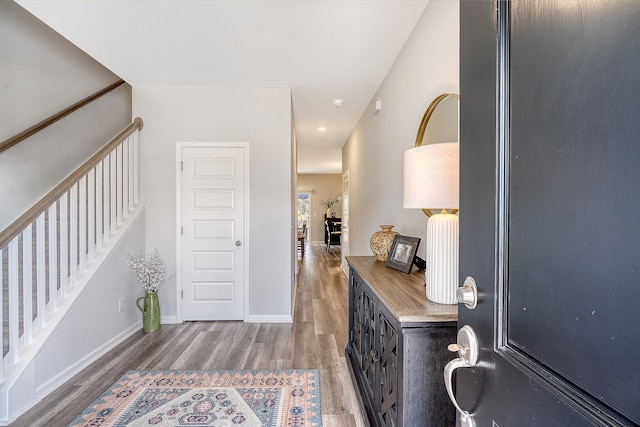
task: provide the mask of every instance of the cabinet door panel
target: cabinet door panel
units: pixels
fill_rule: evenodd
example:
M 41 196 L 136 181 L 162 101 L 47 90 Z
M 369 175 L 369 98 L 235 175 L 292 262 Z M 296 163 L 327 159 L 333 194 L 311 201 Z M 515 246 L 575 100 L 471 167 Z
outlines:
M 379 403 L 380 411 L 379 415 L 384 426 L 396 426 L 398 418 L 398 398 L 397 394 L 398 388 L 398 334 L 384 315 L 380 312 L 379 316 L 380 322 L 380 362 Z
M 353 282 L 353 338 L 353 350 L 355 354 L 355 358 L 358 362 L 359 367 L 363 365 L 363 348 L 364 344 L 363 341 L 364 319 L 365 321 L 364 312 L 364 303 L 363 298 L 362 285 L 357 280 Z
M 375 336 L 375 329 L 376 331 L 375 320 L 376 307 L 375 300 L 367 293 L 363 291 L 364 315 L 365 317 L 363 327 L 363 356 L 364 362 L 362 368 L 366 378 L 366 385 L 371 396 L 373 397 L 376 383 L 376 362 L 378 357 Z

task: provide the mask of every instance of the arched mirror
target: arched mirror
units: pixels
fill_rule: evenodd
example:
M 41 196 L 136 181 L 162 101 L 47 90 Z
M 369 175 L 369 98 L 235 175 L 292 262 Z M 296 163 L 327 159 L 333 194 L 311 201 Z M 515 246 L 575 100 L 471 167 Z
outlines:
M 433 144 L 437 143 L 459 141 L 459 94 L 445 93 L 435 98 L 426 110 L 419 127 L 415 143 L 415 147 L 428 144 Z M 423 212 L 429 217 L 433 214 L 431 211 L 423 208 Z M 456 213 L 457 209 L 451 212 Z

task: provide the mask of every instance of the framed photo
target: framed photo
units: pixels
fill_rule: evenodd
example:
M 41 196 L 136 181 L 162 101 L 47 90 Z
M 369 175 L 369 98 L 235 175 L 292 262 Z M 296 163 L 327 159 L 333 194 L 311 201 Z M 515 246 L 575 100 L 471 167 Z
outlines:
M 385 266 L 389 267 L 403 272 L 409 274 L 411 271 L 415 256 L 420 242 L 420 238 L 399 235 L 395 235 Z

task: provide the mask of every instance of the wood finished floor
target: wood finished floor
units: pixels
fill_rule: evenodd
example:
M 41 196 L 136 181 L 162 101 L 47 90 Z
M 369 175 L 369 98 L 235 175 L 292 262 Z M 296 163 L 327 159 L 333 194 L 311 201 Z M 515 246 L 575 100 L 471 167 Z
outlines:
M 65 426 L 80 413 L 128 370 L 183 369 L 320 369 L 322 418 L 324 427 L 364 427 L 344 356 L 348 325 L 348 280 L 340 268 L 340 253 L 337 247 L 326 253 L 324 244 L 307 244 L 304 259 L 298 261 L 300 268 L 295 311 L 293 324 L 259 324 L 236 321 L 194 322 L 162 326 L 160 331 L 150 334 L 136 333 L 48 396 L 9 426 L 43 426 L 52 427 Z

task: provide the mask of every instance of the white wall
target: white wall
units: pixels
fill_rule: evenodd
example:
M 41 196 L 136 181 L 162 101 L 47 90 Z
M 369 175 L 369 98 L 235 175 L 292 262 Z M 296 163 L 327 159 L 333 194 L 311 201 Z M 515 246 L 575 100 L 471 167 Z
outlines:
M 116 81 L 118 77 L 12 1 L 0 1 L 0 102 L 0 141 L 4 141 L 42 120 Z M 126 83 L 114 91 L 4 152 L 0 154 L 0 231 L 7 226 L 68 174 L 131 122 L 131 88 Z
M 163 318 L 177 315 L 176 280 L 176 143 L 180 141 L 249 142 L 249 233 L 248 237 L 249 289 L 249 312 L 244 319 L 256 321 L 290 320 L 292 276 L 294 272 L 292 234 L 292 133 L 291 96 L 290 89 L 278 88 L 262 89 L 244 88 L 138 86 L 133 88 L 133 114 L 144 118 L 145 126 L 140 138 L 141 146 L 141 193 L 147 204 L 147 254 L 156 246 L 167 265 L 168 281 L 159 294 Z
M 425 111 L 434 98 L 443 93 L 459 93 L 459 2 L 447 0 L 431 0 L 408 40 L 373 99 L 343 148 L 343 171 L 350 170 L 350 255 L 371 255 L 369 240 L 372 233 L 379 230 L 380 224 L 393 224 L 395 231 L 422 239 L 418 255 L 424 258 L 427 217 L 419 210 L 402 209 L 402 186 L 403 152 L 414 146 L 419 125 Z M 376 115 L 372 114 L 375 100 L 381 100 L 383 109 Z

